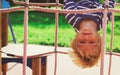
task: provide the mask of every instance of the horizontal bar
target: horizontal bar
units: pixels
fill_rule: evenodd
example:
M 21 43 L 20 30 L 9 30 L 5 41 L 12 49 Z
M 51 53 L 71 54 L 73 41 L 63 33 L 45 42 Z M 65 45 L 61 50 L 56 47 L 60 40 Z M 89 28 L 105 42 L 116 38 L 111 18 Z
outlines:
M 106 52 L 106 54 L 118 56 L 120 56 L 120 53 L 111 52 L 113 53 L 109 52 Z
M 73 10 L 59 9 L 52 9 L 41 7 L 30 7 L 30 10 L 42 11 L 43 12 L 56 13 L 56 12 L 63 13 L 73 13 L 86 14 L 87 12 L 91 13 L 92 12 L 101 12 L 105 9 L 101 8 L 97 9 L 98 8 L 93 9 L 89 9 L 81 10 Z
M 58 4 L 56 3 L 35 3 L 31 2 L 27 5 L 32 6 L 58 6 L 63 7 L 63 4 L 59 3 Z M 27 4 L 23 1 L 12 1 L 16 4 L 23 5 Z
M 17 6 L 19 7 L 14 7 L 10 8 L 0 9 L 1 14 L 2 13 L 6 13 L 18 11 L 24 10 L 26 8 L 23 6 Z
M 53 13 L 57 12 L 62 13 L 71 13 L 84 14 L 87 12 L 91 13 L 94 12 L 103 12 L 104 10 L 104 8 L 98 8 L 100 9 L 97 8 L 93 9 L 89 9 L 85 10 L 87 9 L 83 10 L 73 10 L 59 9 L 52 9 L 41 7 L 37 7 L 29 6 L 29 10 L 39 11 Z M 24 10 L 26 8 L 23 6 L 19 6 L 17 7 L 8 8 L 4 9 L 0 9 L 0 12 L 3 13 L 13 12 L 18 11 Z M 119 14 L 120 14 L 120 9 L 108 8 L 108 11 L 111 12 L 115 12 Z

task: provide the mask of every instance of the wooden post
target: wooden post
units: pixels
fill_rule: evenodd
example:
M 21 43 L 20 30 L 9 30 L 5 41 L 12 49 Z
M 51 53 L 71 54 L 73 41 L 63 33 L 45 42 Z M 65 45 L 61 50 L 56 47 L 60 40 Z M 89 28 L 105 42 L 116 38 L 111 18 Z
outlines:
M 1 38 L 1 47 L 3 47 L 6 46 L 8 44 L 8 13 L 1 13 L 1 18 L 0 19 L 1 19 L 1 23 L 0 24 L 1 24 L 1 29 L 0 30 L 1 30 L 1 35 L 0 38 Z M 0 70 L 1 70 L 1 74 L 3 70 L 5 72 L 7 71 L 7 64 L 4 64 L 4 65 L 0 65 L 0 67 L 1 69 Z M 1 62 L 0 64 L 2 64 Z M 4 73 L 5 75 L 7 75 Z M 1 5 L 2 3 L 0 4 Z M 1 67 L 2 66 L 2 68 Z M 1 0 L 0 0 L 1 1 Z M 4 68 L 3 68 L 4 67 Z M 2 69 L 2 70 L 1 69 Z
M 41 63 L 40 65 L 41 61 L 41 58 L 37 57 L 35 58 L 33 58 L 32 61 L 32 75 L 41 75 Z
M 1 28 L 2 32 L 1 30 L 2 33 L 1 35 L 2 39 L 1 37 L 2 40 L 1 43 L 1 47 L 3 47 L 7 45 L 8 43 L 8 13 L 2 13 L 1 16 L 1 21 L 2 21 L 1 25 L 2 23 Z M 2 71 L 4 75 L 6 75 L 7 67 L 7 62 L 6 64 L 2 64 Z
M 7 71 L 7 67 L 8 67 L 7 63 L 3 64 L 2 65 L 2 75 L 6 75 Z
M 46 72 L 47 68 L 47 56 L 43 57 L 44 60 L 43 61 L 41 57 L 37 57 L 32 59 L 32 75 L 47 75 L 47 70 Z
M 1 39 L 2 41 L 1 36 L 1 28 L 2 30 L 1 26 L 2 27 L 1 23 L 2 25 L 1 21 L 2 23 L 1 18 L 1 12 L 0 14 L 0 51 L 1 49 Z M 1 51 L 0 53 L 0 75 L 2 75 L 2 68 L 1 65 L 2 67 L 1 63 L 2 65 L 1 60 Z M 1 0 L 0 1 L 0 10 L 1 8 L 1 3 L 2 5 Z
M 2 47 L 6 46 L 8 43 L 8 13 L 2 13 L 2 21 L 1 19 L 2 23 Z

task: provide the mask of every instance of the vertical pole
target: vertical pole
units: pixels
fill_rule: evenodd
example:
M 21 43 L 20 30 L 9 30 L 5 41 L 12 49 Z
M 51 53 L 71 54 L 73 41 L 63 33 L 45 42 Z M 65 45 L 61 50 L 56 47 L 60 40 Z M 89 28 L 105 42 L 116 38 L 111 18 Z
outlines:
M 104 15 L 103 19 L 103 23 L 102 26 L 103 24 L 102 36 L 102 40 L 101 53 L 101 62 L 100 71 L 100 75 L 104 75 L 104 57 L 106 49 L 106 42 L 105 44 L 106 40 L 106 28 L 108 17 L 107 19 L 108 8 L 106 6 L 104 9 L 103 15 Z M 105 5 L 108 5 L 108 0 L 105 0 Z
M 1 33 L 1 28 L 2 30 L 1 26 L 2 27 L 1 23 L 2 25 L 1 21 L 2 23 L 1 18 L 1 12 L 0 14 L 0 51 L 1 49 L 1 44 L 2 46 L 1 42 L 2 44 L 1 39 L 2 41 L 1 36 L 2 38 Z M 2 65 L 1 60 L 1 51 L 0 54 L 0 75 L 1 75 L 2 71 L 2 68 L 1 65 L 2 67 L 1 63 Z M 2 5 L 1 0 L 0 1 L 0 10 L 1 8 L 1 3 Z
M 58 15 L 59 15 L 57 11 L 55 14 L 55 25 L 56 23 L 55 28 L 55 51 L 57 51 L 57 49 L 58 43 L 57 45 L 58 41 Z M 56 4 L 58 4 L 59 2 L 60 1 L 56 0 Z M 58 6 L 56 5 L 56 9 L 58 9 Z
M 112 55 L 113 43 L 114 30 L 114 12 L 112 12 L 112 20 L 111 33 L 110 46 L 110 53 L 109 64 L 108 71 L 108 75 L 111 75 L 110 71 L 111 72 L 112 59 Z
M 58 43 L 57 45 L 58 41 L 58 23 L 59 13 L 57 11 L 55 14 L 55 21 L 56 25 L 55 34 L 55 64 L 54 71 L 54 75 L 56 75 L 57 71 L 57 54 L 56 51 L 57 53 L 57 49 Z M 58 9 L 58 6 L 59 0 L 56 0 L 56 9 Z
M 26 71 L 27 61 L 27 43 L 28 39 L 27 41 L 28 37 L 28 10 L 29 0 L 25 0 L 26 5 L 25 3 L 24 17 L 24 47 L 23 51 L 24 49 L 23 54 L 23 75 L 26 75 Z

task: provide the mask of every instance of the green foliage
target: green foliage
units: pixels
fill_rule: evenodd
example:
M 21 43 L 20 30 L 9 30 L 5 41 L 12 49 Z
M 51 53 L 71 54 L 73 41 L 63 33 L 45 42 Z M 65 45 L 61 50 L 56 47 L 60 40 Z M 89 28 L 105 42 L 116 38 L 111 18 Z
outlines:
M 120 2 L 120 0 L 115 0 L 116 2 Z

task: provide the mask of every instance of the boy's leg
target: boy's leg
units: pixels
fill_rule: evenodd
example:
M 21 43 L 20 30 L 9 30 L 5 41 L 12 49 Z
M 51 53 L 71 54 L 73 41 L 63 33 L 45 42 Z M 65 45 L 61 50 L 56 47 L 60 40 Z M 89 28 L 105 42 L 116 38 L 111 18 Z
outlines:
M 64 0 L 64 9 L 73 9 L 75 4 L 74 0 Z

